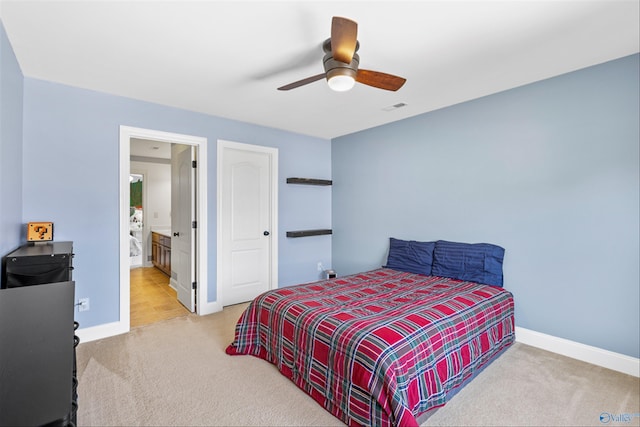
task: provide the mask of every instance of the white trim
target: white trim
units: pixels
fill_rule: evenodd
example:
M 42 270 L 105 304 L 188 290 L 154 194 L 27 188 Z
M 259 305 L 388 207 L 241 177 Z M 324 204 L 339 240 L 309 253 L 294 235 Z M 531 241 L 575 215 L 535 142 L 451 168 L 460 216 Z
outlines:
M 77 330 L 75 334 L 80 339 L 80 343 L 85 343 L 125 333 L 129 332 L 129 327 L 124 328 L 124 323 L 120 321 L 121 322 L 115 322 Z
M 119 284 L 120 299 L 119 310 L 119 321 L 77 331 L 79 337 L 88 336 L 90 340 L 118 334 L 128 332 L 130 328 L 130 288 L 128 246 L 128 220 L 130 159 L 130 138 L 146 139 L 169 143 L 176 143 L 196 146 L 198 159 L 197 178 L 197 189 L 198 205 L 197 209 L 198 235 L 196 244 L 198 261 L 197 273 L 198 289 L 197 314 L 201 315 L 211 313 L 211 304 L 207 302 L 208 281 L 207 230 L 207 210 L 208 206 L 207 197 L 207 138 L 125 126 L 120 126 L 119 147 L 119 165 L 120 169 L 119 196 L 120 235 L 119 256 L 120 267 Z
M 526 329 L 521 327 L 516 326 L 516 341 L 524 344 L 529 345 L 589 363 L 624 373 L 636 377 L 640 377 L 640 359 L 614 352 L 557 337 Z
M 234 142 L 225 140 L 217 140 L 217 198 L 217 254 L 216 301 L 220 311 L 223 307 L 223 296 L 221 293 L 221 268 L 223 247 L 222 242 L 222 207 L 221 202 L 222 198 L 223 166 L 223 154 L 225 148 L 265 153 L 269 154 L 271 171 L 271 236 L 274 237 L 270 239 L 271 247 L 271 289 L 278 288 L 278 204 L 278 148 L 270 147 Z

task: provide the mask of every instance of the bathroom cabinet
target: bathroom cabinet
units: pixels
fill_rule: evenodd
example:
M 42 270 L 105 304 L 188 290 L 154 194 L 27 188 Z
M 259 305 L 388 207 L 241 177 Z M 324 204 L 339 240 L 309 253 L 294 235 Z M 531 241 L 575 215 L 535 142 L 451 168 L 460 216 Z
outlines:
M 152 232 L 152 262 L 154 266 L 169 276 L 171 276 L 171 237 L 156 232 Z

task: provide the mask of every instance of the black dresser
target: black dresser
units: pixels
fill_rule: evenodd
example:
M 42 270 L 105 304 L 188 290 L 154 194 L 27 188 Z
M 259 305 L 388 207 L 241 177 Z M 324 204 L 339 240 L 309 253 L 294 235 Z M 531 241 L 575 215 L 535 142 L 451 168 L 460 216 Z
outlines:
M 0 426 L 34 426 L 38 425 L 57 426 L 72 426 L 76 424 L 77 402 L 77 386 L 75 348 L 79 341 L 74 332 L 78 326 L 74 319 L 75 284 L 72 280 L 73 245 L 70 241 L 26 244 L 3 258 L 3 279 L 0 291 Z
M 62 282 L 72 280 L 73 242 L 32 242 L 24 245 L 7 255 L 4 261 L 5 273 L 2 287 L 11 288 L 39 284 Z

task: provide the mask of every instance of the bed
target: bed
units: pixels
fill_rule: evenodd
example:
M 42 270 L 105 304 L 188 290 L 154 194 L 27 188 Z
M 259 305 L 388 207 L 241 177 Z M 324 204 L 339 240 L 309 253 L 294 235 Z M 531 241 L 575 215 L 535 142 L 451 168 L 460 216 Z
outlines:
M 444 405 L 448 399 L 514 341 L 513 295 L 502 287 L 502 257 L 505 250 L 495 245 L 481 246 L 448 242 L 419 242 L 391 239 L 388 262 L 384 267 L 363 273 L 268 291 L 251 302 L 238 321 L 234 340 L 226 350 L 230 355 L 253 355 L 275 364 L 279 371 L 331 413 L 349 425 L 414 426 L 425 420 L 433 410 Z M 453 245 L 456 250 L 437 250 L 437 243 L 444 247 Z M 477 283 L 464 276 L 473 277 L 492 284 Z M 498 258 L 490 256 L 497 249 Z

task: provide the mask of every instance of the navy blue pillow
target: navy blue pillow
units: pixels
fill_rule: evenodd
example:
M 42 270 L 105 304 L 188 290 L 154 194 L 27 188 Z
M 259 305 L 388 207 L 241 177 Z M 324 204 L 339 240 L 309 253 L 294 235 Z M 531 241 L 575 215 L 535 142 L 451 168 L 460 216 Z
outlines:
M 446 277 L 503 287 L 503 273 L 502 268 L 505 249 L 499 246 L 486 243 L 479 243 L 473 244 L 442 241 L 436 241 L 433 256 L 432 275 Z
M 384 267 L 407 272 L 428 275 L 432 274 L 433 253 L 436 242 L 426 242 L 408 241 L 392 238 L 390 238 L 390 243 L 387 263 Z

